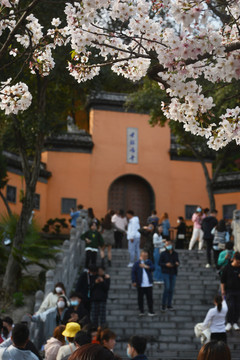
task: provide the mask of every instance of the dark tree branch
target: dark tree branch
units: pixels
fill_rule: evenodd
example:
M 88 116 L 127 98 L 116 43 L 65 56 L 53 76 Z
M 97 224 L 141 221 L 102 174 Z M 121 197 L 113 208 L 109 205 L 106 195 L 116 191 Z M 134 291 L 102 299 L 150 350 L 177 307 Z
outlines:
M 221 20 L 223 24 L 224 24 L 228 23 L 227 24 L 231 23 L 232 19 L 232 17 L 224 12 L 218 10 L 217 7 L 217 6 L 212 5 L 211 1 L 209 2 L 207 2 L 207 4 L 210 10 Z
M 12 212 L 9 206 L 8 202 L 6 198 L 3 194 L 1 190 L 0 191 L 0 196 L 2 199 L 4 203 L 4 205 L 5 205 L 9 216 L 12 216 Z
M 208 169 L 206 165 L 206 163 L 203 156 L 192 146 L 193 145 L 189 143 L 185 145 L 192 151 L 192 152 L 195 157 L 195 158 L 199 160 L 202 166 L 204 173 L 206 181 L 206 186 L 209 199 L 210 207 L 211 210 L 215 209 L 215 200 L 212 188 L 212 180 L 210 177 Z
M 20 124 L 16 115 L 12 115 L 13 123 L 13 127 L 15 134 L 15 138 L 16 138 L 18 142 L 18 146 L 21 160 L 22 167 L 25 178 L 26 183 L 28 184 L 30 181 L 30 167 L 27 156 L 25 146 L 25 142 L 21 132 L 21 128 Z
M 16 33 L 32 10 L 37 4 L 37 3 L 41 1 L 42 0 L 33 0 L 26 9 L 18 21 L 16 25 L 8 35 L 8 36 L 5 42 L 0 50 L 0 58 L 5 55 L 5 53 L 12 40 Z

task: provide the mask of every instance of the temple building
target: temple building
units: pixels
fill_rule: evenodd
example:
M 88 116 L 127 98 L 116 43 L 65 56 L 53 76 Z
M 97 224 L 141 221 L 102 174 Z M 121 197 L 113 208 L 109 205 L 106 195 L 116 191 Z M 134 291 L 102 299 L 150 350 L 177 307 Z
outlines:
M 206 182 L 201 164 L 193 158 L 186 158 L 178 155 L 169 127 L 151 127 L 148 122 L 150 115 L 127 111 L 123 106 L 125 99 L 125 95 L 112 93 L 103 93 L 89 100 L 89 122 L 88 131 L 79 129 L 69 120 L 68 132 L 47 140 L 42 157 L 42 162 L 40 174 L 35 196 L 35 218 L 42 227 L 49 218 L 69 218 L 70 208 L 82 203 L 85 208 L 93 207 L 96 217 L 100 218 L 104 216 L 108 209 L 134 210 L 144 224 L 152 209 L 156 209 L 160 216 L 164 211 L 169 214 L 171 224 L 175 226 L 177 217 L 182 216 L 189 220 L 196 206 L 209 207 L 209 202 L 206 187 Z M 231 218 L 233 210 L 240 207 L 240 177 L 239 172 L 220 176 L 214 190 L 216 201 L 216 207 L 219 212 L 218 218 Z M 8 173 L 9 181 L 3 192 L 6 197 L 13 212 L 19 213 L 21 208 L 19 194 L 24 188 L 24 181 L 18 156 L 5 152 L 8 166 Z M 4 203 L 0 199 L 0 213 L 5 212 Z M 210 158 L 207 164 L 210 174 L 212 166 Z

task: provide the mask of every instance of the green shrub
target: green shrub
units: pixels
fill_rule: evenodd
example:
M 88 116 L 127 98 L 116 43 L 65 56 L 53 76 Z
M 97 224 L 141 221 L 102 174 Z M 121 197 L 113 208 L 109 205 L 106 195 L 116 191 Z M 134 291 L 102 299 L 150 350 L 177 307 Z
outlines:
M 62 242 L 59 240 L 54 240 L 49 243 L 48 239 L 44 238 L 40 235 L 38 227 L 34 221 L 29 225 L 27 233 L 23 243 L 21 251 L 17 249 L 12 248 L 17 224 L 19 216 L 15 214 L 11 216 L 1 216 L 0 221 L 0 271 L 4 272 L 6 267 L 8 257 L 11 249 L 14 256 L 22 268 L 28 271 L 29 265 L 35 264 L 41 267 L 46 270 L 50 268 L 47 264 L 49 260 L 54 259 L 59 250 L 57 247 Z M 29 284 L 27 280 L 23 280 L 27 277 L 23 277 L 19 280 L 23 282 L 23 289 L 25 288 L 27 292 L 31 292 L 38 289 L 38 285 L 36 285 L 37 280 L 31 280 Z M 3 241 L 7 238 L 13 242 L 9 245 L 4 247 Z M 25 292 L 24 290 L 21 291 Z
M 20 307 L 24 305 L 24 297 L 22 292 L 17 292 L 13 294 L 13 303 L 16 307 Z
M 42 230 L 44 233 L 57 234 L 57 235 L 61 233 L 62 229 L 67 229 L 68 227 L 68 225 L 65 218 L 56 218 L 54 219 L 50 218 L 46 223 L 42 229 Z
M 30 275 L 23 275 L 20 281 L 19 288 L 21 291 L 23 293 L 28 295 L 33 294 L 38 290 L 40 289 L 40 283 L 39 279 Z

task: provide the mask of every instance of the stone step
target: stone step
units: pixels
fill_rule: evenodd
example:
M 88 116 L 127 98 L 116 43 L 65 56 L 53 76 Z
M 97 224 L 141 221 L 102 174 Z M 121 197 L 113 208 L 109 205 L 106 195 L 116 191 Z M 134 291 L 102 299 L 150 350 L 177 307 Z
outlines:
M 107 321 L 109 326 L 117 335 L 117 343 L 115 349 L 115 353 L 127 360 L 126 354 L 127 342 L 130 336 L 137 334 L 147 336 L 148 342 L 146 354 L 149 360 L 196 360 L 201 345 L 199 339 L 195 338 L 194 329 L 195 324 L 203 321 L 207 312 L 213 305 L 213 298 L 219 289 L 219 276 L 213 268 L 206 269 L 206 255 L 205 251 L 201 252 L 184 250 L 178 251 L 181 265 L 180 266 L 176 284 L 173 304 L 175 308 L 175 311 L 163 313 L 160 312 L 163 285 L 154 285 L 153 289 L 154 309 L 157 315 L 152 318 L 147 315 L 141 318 L 138 317 L 137 294 L 136 288 L 131 287 L 131 268 L 127 267 L 129 256 L 127 249 L 113 249 L 112 267 L 106 268 L 111 277 L 111 282 L 107 305 Z M 228 335 L 228 341 L 232 354 L 232 360 L 239 360 L 240 344 L 240 332 L 230 332 Z M 145 311 L 147 311 L 147 306 L 145 300 Z

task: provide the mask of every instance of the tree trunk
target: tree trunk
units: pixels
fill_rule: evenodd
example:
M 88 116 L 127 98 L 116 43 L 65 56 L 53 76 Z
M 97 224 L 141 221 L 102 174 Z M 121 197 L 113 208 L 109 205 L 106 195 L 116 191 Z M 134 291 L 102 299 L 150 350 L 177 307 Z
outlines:
M 36 142 L 35 155 L 32 167 L 30 168 L 27 157 L 27 155 L 24 151 L 20 151 L 24 176 L 25 176 L 26 185 L 22 208 L 18 223 L 17 224 L 15 237 L 14 237 L 10 256 L 9 257 L 4 277 L 3 283 L 3 287 L 6 294 L 10 295 L 17 291 L 19 285 L 19 281 L 21 277 L 21 269 L 22 245 L 26 236 L 29 224 L 29 220 L 31 216 L 33 207 L 34 197 L 36 186 L 38 179 L 40 168 L 41 154 L 44 136 L 39 134 L 39 138 Z
M 13 255 L 12 251 L 9 256 L 7 265 L 5 273 L 3 280 L 3 288 L 5 292 L 8 296 L 10 296 L 15 292 L 18 290 L 19 280 L 21 277 L 21 267 L 19 263 Z
M 9 206 L 8 202 L 6 198 L 1 191 L 0 189 L 0 196 L 2 199 L 5 205 L 9 216 L 12 216 L 12 212 Z
M 191 150 L 193 154 L 200 162 L 202 166 L 204 173 L 206 181 L 206 187 L 209 200 L 209 204 L 210 210 L 211 211 L 215 209 L 215 199 L 214 194 L 212 188 L 212 179 L 211 179 L 204 159 L 194 148 L 194 147 L 189 144 L 186 145 L 191 149 Z
M 206 185 L 209 201 L 210 209 L 211 213 L 216 207 L 215 199 L 214 194 L 212 188 L 212 181 L 206 178 Z
M 13 241 L 11 252 L 8 261 L 3 281 L 3 287 L 6 293 L 10 295 L 17 291 L 19 286 L 19 281 L 21 277 L 21 272 L 22 250 L 22 245 L 26 236 L 29 224 L 29 220 L 32 212 L 35 189 L 37 180 L 35 182 L 35 186 L 31 187 L 26 186 L 26 194 L 24 198 L 23 203 L 22 209 L 19 220 L 17 224 L 16 231 Z
M 13 116 L 14 129 L 15 135 L 18 140 L 18 144 L 19 150 L 25 182 L 25 194 L 23 200 L 22 209 L 16 229 L 16 233 L 14 237 L 10 255 L 8 261 L 3 281 L 3 285 L 6 295 L 10 295 L 17 291 L 21 274 L 22 246 L 28 230 L 30 216 L 31 216 L 33 207 L 34 197 L 36 186 L 40 170 L 41 154 L 44 142 L 44 134 L 41 130 L 40 119 L 44 118 L 46 102 L 46 96 L 47 80 L 43 79 L 43 82 L 40 76 L 38 76 L 38 105 L 39 131 L 35 142 L 34 157 L 31 165 L 29 162 L 28 155 L 25 144 L 26 140 L 23 133 L 21 132 L 21 128 L 17 117 Z

